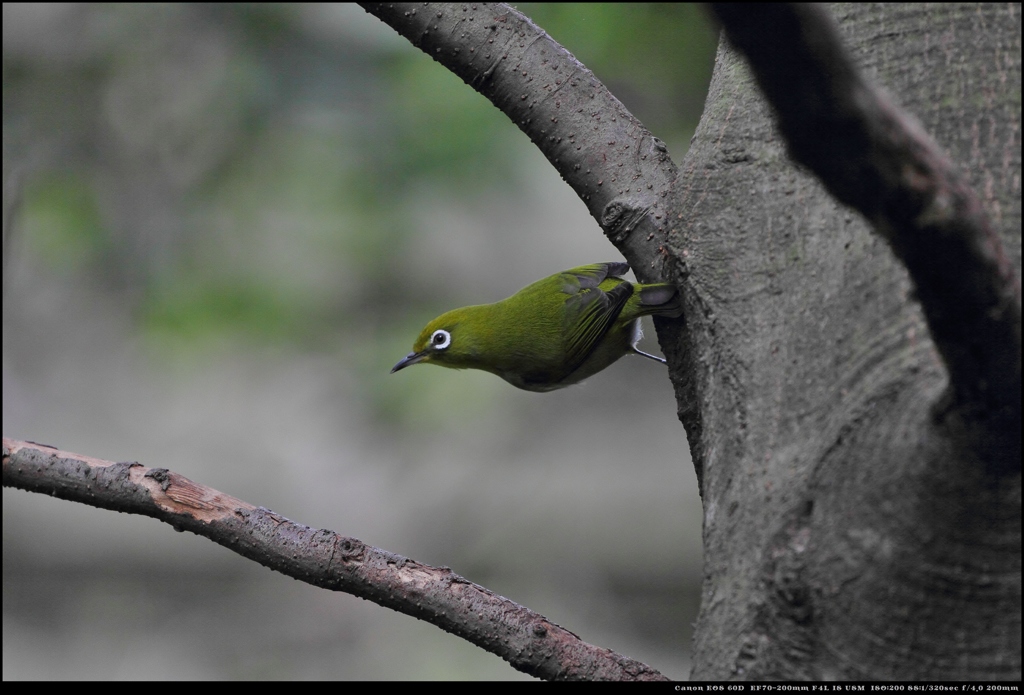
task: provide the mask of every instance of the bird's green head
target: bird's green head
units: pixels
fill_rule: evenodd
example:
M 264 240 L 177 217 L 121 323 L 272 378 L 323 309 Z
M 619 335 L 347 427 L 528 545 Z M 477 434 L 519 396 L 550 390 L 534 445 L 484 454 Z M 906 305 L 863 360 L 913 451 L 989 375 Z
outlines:
M 395 365 L 391 371 L 392 373 L 418 363 L 429 363 L 452 368 L 463 368 L 479 366 L 478 333 L 486 326 L 480 311 L 481 307 L 462 307 L 448 312 L 430 321 L 420 334 L 413 346 L 413 351 Z

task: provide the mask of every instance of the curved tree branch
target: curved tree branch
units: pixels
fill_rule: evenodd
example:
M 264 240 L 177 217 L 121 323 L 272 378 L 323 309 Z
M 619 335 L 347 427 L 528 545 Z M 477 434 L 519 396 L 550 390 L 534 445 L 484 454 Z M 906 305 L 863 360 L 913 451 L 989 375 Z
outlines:
M 623 251 L 640 280 L 645 281 L 665 277 L 655 262 L 662 259 L 655 236 L 663 236 L 667 222 L 661 202 L 677 172 L 663 142 L 653 136 L 597 78 L 569 52 L 523 14 L 508 5 L 497 3 L 361 3 L 366 11 L 373 14 L 485 96 L 531 139 L 585 204 L 613 243 Z
M 349 593 L 426 621 L 463 638 L 505 659 L 516 669 L 541 678 L 564 680 L 666 680 L 663 675 L 642 663 L 588 643 L 540 615 L 459 576 L 450 569 L 432 567 L 324 529 L 314 529 L 192 481 L 166 469 L 151 469 L 134 462 L 117 463 L 66 452 L 44 445 L 3 438 L 3 485 L 47 494 L 101 508 L 149 516 L 207 538 L 269 568 L 318 587 Z
M 972 432 L 972 445 L 995 470 L 1020 471 L 1021 371 L 1021 286 L 999 236 L 991 226 L 979 198 L 936 143 L 923 130 L 914 118 L 898 107 L 886 94 L 863 78 L 842 45 L 837 29 L 826 9 L 814 4 L 717 4 L 712 7 L 734 45 L 746 54 L 756 79 L 774 109 L 793 158 L 811 169 L 837 199 L 861 212 L 892 247 L 913 278 L 930 330 L 949 371 L 954 405 Z

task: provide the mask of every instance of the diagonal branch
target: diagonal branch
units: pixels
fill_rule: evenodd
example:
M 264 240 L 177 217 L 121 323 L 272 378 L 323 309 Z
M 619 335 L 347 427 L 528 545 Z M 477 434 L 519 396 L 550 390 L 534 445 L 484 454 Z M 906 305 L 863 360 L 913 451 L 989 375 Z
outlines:
M 1021 285 L 997 232 L 993 229 L 977 195 L 938 146 L 912 117 L 861 76 L 843 47 L 836 27 L 827 11 L 817 5 L 719 4 L 712 6 L 732 42 L 746 55 L 760 87 L 773 107 L 793 158 L 810 168 L 837 199 L 861 212 L 888 242 L 911 274 L 933 337 L 949 371 L 954 406 L 973 432 L 973 446 L 997 469 L 1019 471 L 1021 402 Z
M 365 10 L 380 19 L 485 96 L 531 139 L 585 204 L 611 240 L 624 253 L 641 280 L 661 279 L 662 273 L 649 271 L 660 258 L 654 236 L 663 236 L 667 223 L 661 203 L 677 171 L 662 141 L 654 137 L 594 75 L 569 52 L 523 14 L 503 3 L 362 3 Z
M 506 660 L 516 669 L 541 678 L 564 680 L 665 680 L 660 673 L 642 663 L 588 643 L 540 615 L 459 576 L 450 569 L 432 567 L 324 529 L 314 529 L 192 481 L 166 469 L 151 469 L 134 462 L 116 463 L 62 451 L 49 446 L 3 438 L 3 485 L 47 494 L 101 508 L 149 516 L 207 538 L 269 568 L 318 587 L 349 593 L 426 621 L 463 638 Z

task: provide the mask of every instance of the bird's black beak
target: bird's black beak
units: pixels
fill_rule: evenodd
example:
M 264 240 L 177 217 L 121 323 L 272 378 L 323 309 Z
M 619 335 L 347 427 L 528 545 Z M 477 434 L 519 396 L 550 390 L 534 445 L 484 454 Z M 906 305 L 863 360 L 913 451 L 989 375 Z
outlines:
M 423 360 L 427 357 L 427 352 L 411 353 L 401 360 L 392 368 L 391 373 L 394 373 L 409 366 L 413 365 Z

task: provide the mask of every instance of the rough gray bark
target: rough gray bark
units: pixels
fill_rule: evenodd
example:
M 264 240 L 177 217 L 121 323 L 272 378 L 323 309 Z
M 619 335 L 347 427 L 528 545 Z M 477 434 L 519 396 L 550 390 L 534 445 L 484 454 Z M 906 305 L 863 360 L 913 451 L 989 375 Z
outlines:
M 792 164 L 774 119 L 743 60 L 723 43 L 701 126 L 677 183 L 676 216 L 686 220 L 668 247 L 684 264 L 696 311 L 688 311 L 690 379 L 676 384 L 696 463 L 702 465 L 705 512 L 705 587 L 695 640 L 695 678 L 1020 678 L 1020 501 L 1019 428 L 1019 364 L 1004 373 L 1017 414 L 989 432 L 1016 441 L 1016 453 L 967 436 L 965 418 L 950 412 L 949 371 L 915 295 L 917 286 L 880 235 L 859 215 L 835 202 L 816 179 Z M 841 32 L 868 78 L 885 86 L 963 166 L 1020 276 L 1019 93 L 1002 85 L 1020 85 L 1019 10 L 1003 6 L 883 6 L 836 7 Z M 970 322 L 971 305 L 928 305 L 950 319 Z M 834 168 L 847 176 L 848 158 L 837 157 Z M 927 241 L 918 264 L 932 263 Z M 823 151 L 842 150 L 824 137 Z M 964 278 L 950 274 L 945 281 L 953 287 Z

